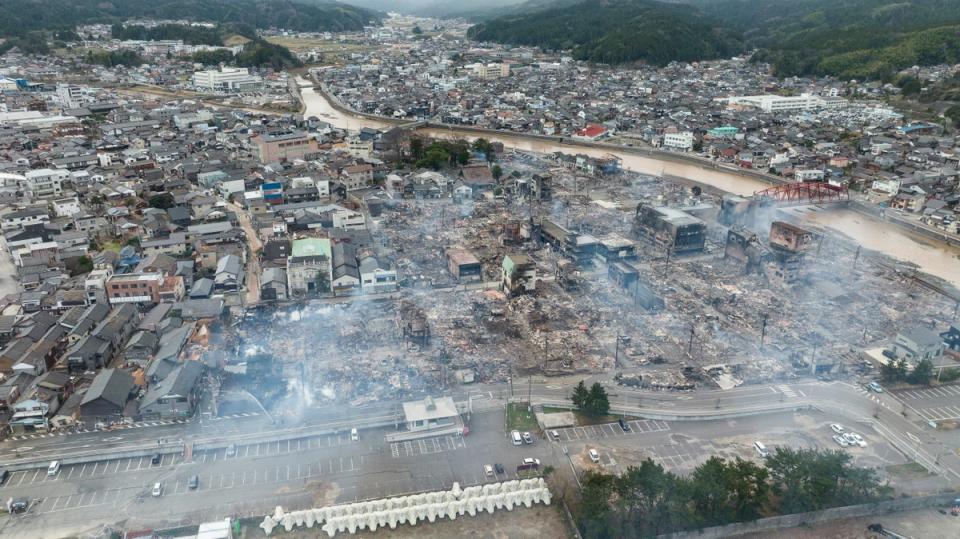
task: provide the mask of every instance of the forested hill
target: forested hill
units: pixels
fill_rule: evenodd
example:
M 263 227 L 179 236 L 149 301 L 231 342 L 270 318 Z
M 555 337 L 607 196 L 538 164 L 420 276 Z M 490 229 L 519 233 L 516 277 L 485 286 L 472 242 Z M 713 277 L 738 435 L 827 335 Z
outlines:
M 598 62 L 617 63 L 640 61 L 663 66 L 672 61 L 691 61 L 732 56 L 744 49 L 742 42 L 737 34 L 720 27 L 689 6 L 670 5 L 648 0 L 592 0 L 560 7 L 502 16 L 479 24 L 470 29 L 469 34 L 473 39 L 520 45 L 530 45 L 552 50 L 572 49 L 574 58 Z
M 71 28 L 79 24 L 118 22 L 134 18 L 185 19 L 223 23 L 241 23 L 257 28 L 273 27 L 301 31 L 343 31 L 360 30 L 366 25 L 380 21 L 382 13 L 331 1 L 297 2 L 289 0 L 30 0 L 0 0 L 0 36 L 22 35 L 34 30 L 53 30 Z
M 770 61 L 780 76 L 816 74 L 833 75 L 844 78 L 890 78 L 896 71 L 910 66 L 960 62 L 960 0 L 685 0 L 726 26 L 742 33 L 748 46 L 761 49 L 756 59 Z

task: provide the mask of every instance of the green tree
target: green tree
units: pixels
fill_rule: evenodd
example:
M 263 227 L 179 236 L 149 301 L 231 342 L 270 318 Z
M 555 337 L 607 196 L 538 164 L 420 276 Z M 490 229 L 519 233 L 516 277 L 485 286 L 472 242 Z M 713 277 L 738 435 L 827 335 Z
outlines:
M 415 25 L 412 30 L 412 33 L 415 35 L 421 35 L 423 32 L 419 25 Z
M 175 202 L 172 194 L 168 193 L 161 193 L 151 196 L 148 200 L 148 204 L 151 208 L 168 209 L 174 206 Z
M 582 410 L 586 407 L 589 397 L 589 391 L 585 385 L 585 383 L 582 379 L 574 389 L 571 398 L 572 403 L 579 409 Z
M 902 382 L 906 379 L 908 367 L 906 360 L 904 358 L 890 359 L 888 357 L 889 361 L 881 367 L 881 376 L 884 381 L 890 383 Z
M 605 389 L 599 382 L 595 382 L 590 388 L 586 410 L 590 414 L 599 416 L 608 414 L 610 408 L 609 399 Z
M 424 140 L 419 137 L 413 137 L 410 141 L 410 152 L 413 159 L 418 161 L 424 157 L 425 149 Z
M 613 476 L 589 471 L 585 472 L 581 479 L 581 500 L 578 521 L 583 537 L 610 538 L 615 537 L 612 523 L 613 517 L 611 500 L 617 479 Z
M 911 384 L 920 385 L 929 385 L 933 376 L 934 366 L 931 360 L 923 359 L 918 361 L 914 368 L 906 377 L 906 381 Z
M 77 268 L 77 274 L 87 273 L 93 270 L 94 265 L 92 259 L 87 256 L 83 256 L 78 259 Z
M 495 180 L 499 180 L 502 176 L 503 174 L 503 170 L 500 165 L 494 165 L 492 168 L 491 173 L 493 177 Z

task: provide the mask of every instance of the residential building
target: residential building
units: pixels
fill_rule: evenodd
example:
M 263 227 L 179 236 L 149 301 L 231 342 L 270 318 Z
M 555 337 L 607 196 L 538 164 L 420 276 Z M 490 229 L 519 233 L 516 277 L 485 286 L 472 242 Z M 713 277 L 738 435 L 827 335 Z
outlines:
M 692 150 L 694 143 L 694 136 L 692 132 L 686 131 L 685 132 L 671 133 L 665 133 L 663 137 L 663 146 L 667 148 L 676 149 L 686 151 Z
M 329 291 L 332 281 L 332 253 L 330 240 L 325 238 L 309 238 L 292 241 L 291 253 L 286 262 L 288 294 L 292 297 L 300 297 Z
M 896 357 L 905 359 L 914 364 L 921 360 L 932 360 L 941 356 L 945 349 L 945 343 L 940 335 L 922 326 L 917 326 L 897 333 L 893 345 L 893 351 Z
M 367 188 L 373 182 L 373 169 L 372 165 L 366 164 L 358 164 L 345 167 L 341 170 L 341 180 L 349 191 Z
M 70 180 L 71 176 L 69 171 L 60 169 L 51 169 L 47 168 L 27 171 L 24 175 L 24 181 L 21 189 L 28 191 L 36 198 L 50 198 L 62 196 L 63 192 L 62 183 Z
M 115 274 L 107 279 L 105 288 L 108 300 L 112 306 L 125 303 L 160 303 L 160 289 L 164 279 L 163 274 L 156 272 L 143 273 Z
M 535 291 L 537 279 L 536 265 L 532 259 L 526 254 L 508 254 L 504 256 L 502 264 L 502 272 L 501 285 L 503 290 L 511 294 Z
M 97 374 L 84 396 L 80 404 L 80 415 L 84 420 L 98 423 L 117 419 L 122 415 L 129 397 L 135 386 L 133 377 L 120 369 L 104 369 Z

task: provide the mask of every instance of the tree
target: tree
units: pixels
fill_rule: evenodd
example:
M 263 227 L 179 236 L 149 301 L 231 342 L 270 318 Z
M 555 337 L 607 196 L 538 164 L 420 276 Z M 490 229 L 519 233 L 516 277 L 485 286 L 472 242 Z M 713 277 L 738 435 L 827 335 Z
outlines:
M 503 170 L 500 165 L 494 165 L 492 168 L 491 173 L 493 177 L 495 180 L 499 180 L 502 176 L 503 174 Z
M 423 158 L 425 149 L 424 142 L 423 138 L 417 137 L 413 137 L 410 141 L 410 153 L 414 160 L 419 160 Z
M 579 409 L 582 410 L 586 407 L 589 397 L 589 392 L 585 385 L 585 383 L 582 379 L 574 389 L 571 398 L 572 403 Z
M 415 25 L 412 30 L 412 33 L 415 35 L 421 35 L 423 32 L 419 25 Z
M 582 535 L 586 537 L 610 538 L 615 537 L 612 519 L 612 506 L 611 499 L 617 478 L 611 475 L 598 473 L 591 470 L 586 472 L 581 479 L 581 499 L 578 522 Z
M 148 205 L 152 208 L 164 209 L 168 209 L 174 206 L 175 202 L 172 194 L 168 193 L 161 193 L 156 195 L 151 196 L 148 201 Z
M 905 380 L 907 373 L 907 361 L 903 358 L 894 359 L 888 357 L 889 361 L 881 367 L 881 375 L 884 381 L 891 383 L 900 382 Z
M 599 382 L 595 382 L 590 388 L 588 400 L 587 412 L 593 415 L 607 415 L 610 407 L 608 395 L 603 387 Z
M 93 270 L 94 265 L 92 259 L 87 256 L 83 256 L 79 258 L 76 269 L 78 274 L 88 273 Z
M 918 361 L 913 370 L 907 375 L 906 380 L 908 383 L 918 385 L 929 385 L 933 374 L 934 366 L 932 362 L 926 358 L 922 360 Z

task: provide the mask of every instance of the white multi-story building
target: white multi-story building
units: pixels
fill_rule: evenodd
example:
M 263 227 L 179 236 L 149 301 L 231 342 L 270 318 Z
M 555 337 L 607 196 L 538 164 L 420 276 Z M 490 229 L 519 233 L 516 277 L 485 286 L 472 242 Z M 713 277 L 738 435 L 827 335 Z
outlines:
M 486 64 L 478 63 L 468 66 L 471 70 L 473 76 L 483 79 L 495 79 L 509 76 L 510 72 L 510 65 L 505 63 L 496 63 Z
M 841 108 L 847 104 L 847 100 L 836 97 L 823 97 L 805 93 L 797 96 L 761 95 L 731 97 L 725 99 L 729 104 L 749 106 L 758 108 L 765 112 L 790 112 L 821 109 L 830 109 Z
M 688 132 L 670 133 L 665 133 L 663 137 L 663 146 L 667 148 L 678 149 L 688 151 L 692 149 L 694 144 L 694 137 L 692 132 L 686 131 Z
M 815 169 L 802 169 L 794 171 L 794 178 L 799 182 L 804 182 L 821 181 L 825 178 L 825 173 L 823 170 Z
M 62 107 L 67 109 L 78 108 L 82 106 L 86 101 L 82 88 L 78 86 L 61 83 L 57 85 L 56 95 Z
M 21 190 L 30 191 L 35 198 L 43 198 L 58 197 L 62 196 L 63 191 L 62 186 L 63 182 L 70 180 L 71 176 L 70 171 L 59 169 L 37 169 L 28 171 L 24 175 L 24 181 Z
M 234 93 L 260 90 L 264 86 L 263 81 L 259 76 L 251 75 L 247 68 L 232 68 L 224 67 L 218 70 L 209 70 L 194 72 L 192 79 L 194 87 L 198 90 L 219 93 Z

